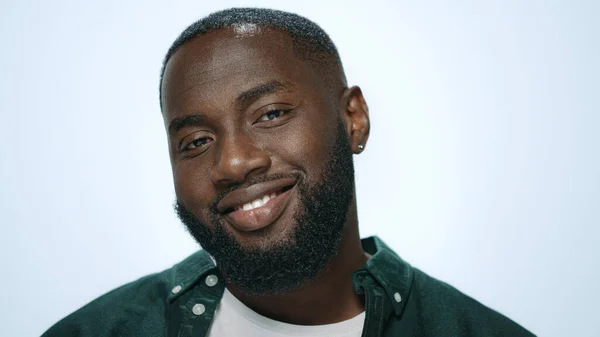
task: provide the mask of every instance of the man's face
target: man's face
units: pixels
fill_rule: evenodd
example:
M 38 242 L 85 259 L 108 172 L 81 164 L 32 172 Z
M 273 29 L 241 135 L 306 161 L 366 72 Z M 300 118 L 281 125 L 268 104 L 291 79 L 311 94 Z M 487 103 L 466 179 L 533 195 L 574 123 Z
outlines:
M 337 253 L 354 189 L 352 155 L 339 110 L 339 98 L 330 92 L 313 67 L 295 56 L 290 38 L 286 34 L 266 29 L 252 36 L 239 36 L 231 29 L 220 29 L 194 39 L 180 48 L 168 62 L 163 83 L 163 110 L 168 136 L 177 199 L 176 210 L 181 219 L 201 246 L 214 256 L 226 280 L 247 293 L 260 294 L 288 291 L 315 277 Z

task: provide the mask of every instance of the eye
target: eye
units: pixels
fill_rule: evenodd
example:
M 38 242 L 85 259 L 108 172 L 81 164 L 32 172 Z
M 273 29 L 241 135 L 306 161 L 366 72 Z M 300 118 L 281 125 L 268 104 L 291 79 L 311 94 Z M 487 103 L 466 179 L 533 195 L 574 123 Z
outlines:
M 210 138 L 206 137 L 201 137 L 203 138 L 199 138 L 192 141 L 186 145 L 180 150 L 183 152 L 190 151 L 201 147 L 209 142 L 210 142 Z
M 284 114 L 290 111 L 288 108 L 288 110 L 278 109 L 274 109 L 262 115 L 258 120 L 260 122 L 266 122 L 278 119 L 279 118 Z

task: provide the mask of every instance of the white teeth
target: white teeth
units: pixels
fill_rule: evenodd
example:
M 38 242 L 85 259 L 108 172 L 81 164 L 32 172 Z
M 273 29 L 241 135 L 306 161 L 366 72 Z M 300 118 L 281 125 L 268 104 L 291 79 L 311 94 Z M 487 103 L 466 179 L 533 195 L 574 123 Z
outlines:
M 246 211 L 254 209 L 260 207 L 264 205 L 271 199 L 276 197 L 278 193 L 274 192 L 273 193 L 264 195 L 264 196 L 253 201 L 242 205 L 242 206 L 236 208 L 236 210 L 241 210 L 239 209 Z

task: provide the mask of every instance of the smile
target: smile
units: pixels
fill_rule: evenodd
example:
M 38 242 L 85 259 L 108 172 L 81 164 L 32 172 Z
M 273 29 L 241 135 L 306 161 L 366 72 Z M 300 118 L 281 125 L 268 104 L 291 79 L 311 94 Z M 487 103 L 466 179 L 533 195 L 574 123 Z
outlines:
M 241 210 L 245 211 L 249 211 L 263 206 L 267 204 L 270 200 L 275 198 L 283 192 L 279 191 L 281 192 L 274 192 L 269 194 L 265 194 L 265 195 L 256 199 L 251 202 L 235 207 L 235 211 L 239 211 Z
M 292 193 L 296 184 L 296 180 L 292 178 L 284 178 L 253 185 L 248 187 L 232 191 L 221 200 L 217 206 L 218 211 L 224 214 L 229 219 L 229 223 L 237 230 L 245 232 L 255 231 L 267 227 L 276 221 L 284 212 L 291 199 Z

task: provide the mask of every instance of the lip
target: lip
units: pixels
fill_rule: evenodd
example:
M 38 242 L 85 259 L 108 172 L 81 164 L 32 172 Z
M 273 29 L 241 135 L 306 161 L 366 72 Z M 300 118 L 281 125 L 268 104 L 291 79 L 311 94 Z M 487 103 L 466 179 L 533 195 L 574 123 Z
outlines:
M 248 203 L 263 196 L 283 189 L 289 187 L 291 187 L 296 184 L 296 179 L 292 178 L 282 178 L 252 185 L 246 188 L 237 189 L 229 193 L 218 203 L 216 208 L 218 212 L 224 214 L 234 209 L 238 206 Z
M 225 216 L 229 218 L 231 224 L 236 229 L 243 232 L 252 232 L 266 227 L 274 223 L 285 211 L 292 197 L 293 192 L 295 189 L 295 184 L 293 187 L 271 199 L 266 203 L 264 205 L 254 209 L 245 211 L 241 209 L 230 212 Z

